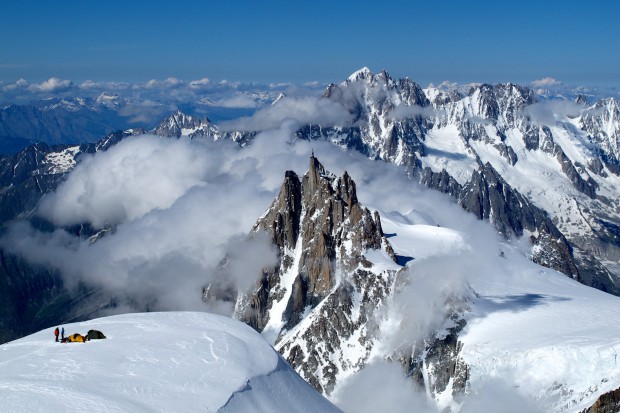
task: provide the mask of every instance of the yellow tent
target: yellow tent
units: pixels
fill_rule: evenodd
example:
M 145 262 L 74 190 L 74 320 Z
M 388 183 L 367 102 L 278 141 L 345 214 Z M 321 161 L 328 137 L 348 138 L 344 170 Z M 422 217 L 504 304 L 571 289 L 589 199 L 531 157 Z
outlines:
M 71 342 L 86 342 L 86 338 L 78 333 L 76 333 L 69 336 L 68 337 L 68 341 Z

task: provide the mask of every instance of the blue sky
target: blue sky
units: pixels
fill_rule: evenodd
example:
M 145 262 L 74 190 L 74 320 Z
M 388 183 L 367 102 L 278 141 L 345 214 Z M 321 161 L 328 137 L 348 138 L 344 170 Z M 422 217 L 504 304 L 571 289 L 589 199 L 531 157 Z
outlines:
M 207 78 L 215 80 L 274 82 L 340 81 L 364 65 L 376 72 L 385 69 L 395 77 L 408 76 L 422 84 L 447 80 L 459 82 L 477 81 L 526 83 L 545 77 L 553 77 L 565 83 L 620 87 L 620 2 L 614 0 L 566 1 L 374 1 L 162 1 L 5 1 L 0 14 L 0 80 L 7 82 L 23 78 L 33 82 L 55 77 L 79 82 L 84 80 L 136 82 L 174 77 L 184 80 Z

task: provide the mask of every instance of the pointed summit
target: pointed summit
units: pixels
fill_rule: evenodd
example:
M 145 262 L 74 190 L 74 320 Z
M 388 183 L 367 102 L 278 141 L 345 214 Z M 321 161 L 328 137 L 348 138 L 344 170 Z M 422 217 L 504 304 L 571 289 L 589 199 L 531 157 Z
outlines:
M 350 81 L 356 81 L 360 79 L 367 79 L 373 77 L 374 75 L 368 67 L 364 67 L 360 69 L 351 74 L 348 79 Z
M 182 136 L 188 136 L 192 138 L 199 136 L 204 136 L 213 138 L 217 136 L 217 129 L 208 118 L 199 119 L 190 115 L 184 113 L 177 109 L 175 112 L 161 122 L 153 131 L 154 134 L 165 137 L 174 137 L 179 138 Z
M 272 342 L 294 367 L 301 371 L 313 386 L 328 393 L 334 389 L 336 370 L 353 368 L 366 360 L 375 342 L 374 330 L 368 330 L 367 325 L 375 309 L 385 305 L 385 300 L 391 292 L 396 275 L 400 268 L 393 250 L 382 232 L 379 213 L 372 213 L 358 202 L 355 183 L 346 171 L 340 178 L 327 171 L 312 152 L 308 171 L 301 180 L 295 172 L 287 171 L 279 194 L 269 209 L 255 224 L 254 231 L 267 231 L 280 252 L 276 267 L 263 269 L 262 274 L 253 290 L 240 293 L 235 310 L 235 317 L 252 326 Z M 377 256 L 373 251 L 381 251 L 380 256 L 385 257 L 380 266 L 375 266 L 369 256 Z M 346 360 L 339 369 L 329 363 L 331 358 Z M 363 297 L 372 297 L 372 304 L 362 303 Z M 357 355 L 355 360 L 348 360 L 352 353 Z
M 310 190 L 315 191 L 319 184 L 320 178 L 324 176 L 331 180 L 335 178 L 335 176 L 329 172 L 327 172 L 323 166 L 315 156 L 313 150 L 310 158 L 308 171 L 306 175 L 309 179 Z

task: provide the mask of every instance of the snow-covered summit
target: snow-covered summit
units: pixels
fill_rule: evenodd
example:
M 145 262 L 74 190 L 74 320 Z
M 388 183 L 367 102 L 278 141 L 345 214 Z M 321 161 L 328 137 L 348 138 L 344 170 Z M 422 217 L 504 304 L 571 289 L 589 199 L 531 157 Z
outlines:
M 458 85 L 448 83 L 423 89 L 408 78 L 395 80 L 384 71 L 376 75 L 364 68 L 356 72 L 343 82 L 330 84 L 322 96 L 342 105 L 351 115 L 353 126 L 345 128 L 318 128 L 320 135 L 301 131 L 297 136 L 303 139 L 322 139 L 362 153 L 372 159 L 380 159 L 402 166 L 410 177 L 430 187 L 449 194 L 465 209 L 483 219 L 489 219 L 504 236 L 536 234 L 532 256 L 534 261 L 558 270 L 584 283 L 620 295 L 620 268 L 617 263 L 619 214 L 615 200 L 620 184 L 620 113 L 617 99 L 608 98 L 590 106 L 568 100 L 548 100 L 536 94 L 531 88 L 513 83 Z
M 356 81 L 360 79 L 367 79 L 373 76 L 374 76 L 370 69 L 368 67 L 364 67 L 352 73 L 348 78 L 349 81 Z
M 165 137 L 174 137 L 179 138 L 182 136 L 187 136 L 191 138 L 202 136 L 214 139 L 218 137 L 218 130 L 208 118 L 200 119 L 190 115 L 188 115 L 178 110 L 162 121 L 152 132 L 157 135 Z
M 246 325 L 225 317 L 205 313 L 185 312 L 127 314 L 64 325 L 66 335 L 77 333 L 85 334 L 89 329 L 101 330 L 108 338 L 103 340 L 92 340 L 86 343 L 55 343 L 52 328 L 0 346 L 1 361 L 0 380 L 0 412 L 61 411 L 79 406 L 79 410 L 117 412 L 171 411 L 236 412 L 249 411 L 289 412 L 294 411 L 338 412 L 338 410 L 300 378 L 263 338 Z

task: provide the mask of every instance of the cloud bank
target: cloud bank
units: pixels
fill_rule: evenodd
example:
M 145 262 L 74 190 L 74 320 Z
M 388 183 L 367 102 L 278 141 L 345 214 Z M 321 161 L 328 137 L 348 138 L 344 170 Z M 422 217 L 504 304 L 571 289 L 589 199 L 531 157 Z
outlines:
M 528 115 L 535 123 L 542 125 L 552 125 L 559 121 L 565 120 L 565 118 L 573 118 L 579 116 L 585 107 L 573 101 L 567 100 L 546 100 L 526 106 L 523 110 L 524 114 Z
M 41 99 L 75 97 L 95 99 L 102 94 L 112 94 L 129 101 L 135 105 L 145 101 L 159 102 L 161 104 L 187 105 L 191 103 L 198 104 L 203 100 L 207 106 L 229 108 L 255 108 L 270 104 L 281 92 L 292 96 L 302 92 L 306 94 L 322 90 L 324 86 L 316 81 L 299 86 L 288 83 L 266 84 L 250 82 L 240 82 L 224 80 L 214 81 L 207 77 L 188 81 L 173 77 L 163 79 L 151 79 L 145 82 L 99 81 L 87 80 L 76 83 L 70 80 L 52 77 L 40 83 L 30 82 L 25 78 L 10 82 L 0 81 L 0 103 L 27 104 Z
M 454 232 L 454 243 L 445 254 L 427 258 L 418 257 L 410 263 L 409 279 L 388 309 L 400 325 L 382 325 L 386 349 L 400 349 L 439 325 L 445 316 L 445 298 L 455 294 L 469 294 L 464 275 L 472 271 L 496 271 L 503 268 L 497 261 L 497 235 L 491 227 L 465 212 L 445 195 L 428 190 L 406 178 L 402 170 L 395 165 L 370 160 L 358 153 L 343 151 L 326 142 L 295 141 L 290 119 L 285 115 L 290 109 L 282 107 L 263 115 L 275 127 L 259 134 L 251 144 L 242 148 L 229 141 L 177 140 L 146 136 L 128 138 L 106 152 L 89 157 L 71 172 L 64 183 L 41 203 L 39 213 L 62 226 L 86 222 L 98 228 L 113 227 L 95 242 L 78 238 L 61 229 L 51 232 L 40 232 L 24 222 L 12 225 L 2 240 L 3 247 L 33 262 L 58 269 L 69 287 L 82 283 L 96 287 L 122 300 L 122 311 L 206 309 L 201 296 L 202 287 L 211 282 L 222 259 L 229 256 L 232 281 L 237 288 L 245 289 L 256 281 L 262 267 L 274 264 L 277 253 L 264 233 L 249 240 L 246 235 L 277 194 L 287 169 L 302 175 L 307 171 L 309 154 L 313 151 L 328 170 L 340 176 L 346 169 L 355 181 L 360 203 L 380 211 L 394 211 L 405 217 L 414 209 L 426 220 Z M 437 410 L 403 376 L 400 367 L 376 361 L 340 390 L 345 410 L 364 412 L 381 400 L 398 412 L 415 405 L 421 412 Z M 304 116 L 317 120 L 332 117 L 318 101 L 296 100 L 293 105 L 306 105 L 319 109 Z M 232 308 L 219 305 L 212 309 L 230 314 Z M 487 403 L 481 393 L 478 407 Z M 401 333 L 390 333 L 390 327 L 400 329 Z M 457 248 L 463 254 L 447 254 Z M 468 247 L 478 252 L 470 255 Z M 477 234 L 470 240 L 466 234 Z
M 363 203 L 388 212 L 398 205 L 404 214 L 414 207 L 432 210 L 433 219 L 439 224 L 462 226 L 476 220 L 448 201 L 444 195 L 426 190 L 405 178 L 399 167 L 381 162 L 371 161 L 357 153 L 340 151 L 327 142 L 294 141 L 294 130 L 286 120 L 282 127 L 260 133 L 253 143 L 242 149 L 229 141 L 174 140 L 150 136 L 139 136 L 126 139 L 109 150 L 84 159 L 58 188 L 42 200 L 38 213 L 61 227 L 87 223 L 96 228 L 112 229 L 95 243 L 73 237 L 63 230 L 47 233 L 36 232 L 26 224 L 15 225 L 4 239 L 4 246 L 36 263 L 51 266 L 60 270 L 70 286 L 82 281 L 94 284 L 115 294 L 122 291 L 139 298 L 135 302 L 144 303 L 157 296 L 161 309 L 183 309 L 200 307 L 200 288 L 210 280 L 219 262 L 228 254 L 237 258 L 236 284 L 244 287 L 259 274 L 261 267 L 275 259 L 264 239 L 258 237 L 254 246 L 239 248 L 255 222 L 269 206 L 277 194 L 286 170 L 295 170 L 300 176 L 307 172 L 309 155 L 313 150 L 327 169 L 339 175 L 347 169 L 357 183 L 359 200 Z M 326 112 L 319 111 L 313 118 L 318 121 Z
M 312 96 L 307 96 L 303 97 L 284 97 L 280 99 L 274 104 L 258 111 L 250 117 L 245 117 L 234 120 L 221 123 L 220 128 L 224 130 L 252 131 L 273 129 L 278 128 L 284 123 L 293 123 L 298 126 L 306 124 L 319 124 L 325 126 L 343 125 L 352 118 L 349 112 L 340 104 L 331 100 Z
M 550 77 L 546 77 L 541 79 L 531 82 L 531 84 L 535 87 L 549 87 L 558 86 L 562 84 L 563 83 L 559 81 L 554 78 Z
M 106 224 L 115 225 L 140 218 L 149 212 L 158 209 L 168 209 L 182 195 L 194 186 L 205 185 L 209 167 L 204 158 L 204 152 L 181 140 L 167 141 L 155 137 L 141 136 L 129 139 L 96 156 L 90 156 L 81 162 L 57 191 L 43 198 L 40 207 L 40 214 L 60 226 L 68 226 L 86 222 L 97 228 L 103 228 Z
M 57 93 L 69 90 L 73 86 L 73 82 L 69 80 L 64 80 L 54 77 L 53 77 L 43 82 L 36 84 L 30 84 L 27 88 L 29 91 L 37 93 Z M 21 79 L 23 85 L 24 84 L 23 79 Z

